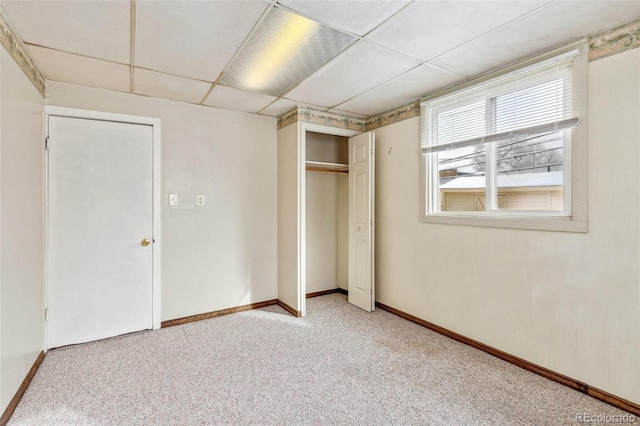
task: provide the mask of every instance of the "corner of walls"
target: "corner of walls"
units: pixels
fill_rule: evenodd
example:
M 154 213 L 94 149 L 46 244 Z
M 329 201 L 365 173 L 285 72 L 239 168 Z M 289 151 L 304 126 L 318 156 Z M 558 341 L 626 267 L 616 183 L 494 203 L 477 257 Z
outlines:
M 298 114 L 299 108 L 297 107 L 289 111 L 278 116 L 277 119 L 277 129 L 278 131 L 285 127 L 295 123 L 298 121 Z
M 632 49 L 640 47 L 640 19 L 622 26 L 596 35 L 589 38 L 588 42 L 589 50 L 589 62 L 596 60 Z
M 0 411 L 4 411 L 20 387 L 43 348 L 44 332 L 43 310 L 44 302 L 44 154 L 43 119 L 44 99 L 41 92 L 25 74 L 23 69 L 8 50 L 0 49 L 0 145 L 0 226 L 2 233 L 0 244 L 0 353 Z
M 22 71 L 43 97 L 45 97 L 45 91 L 46 79 L 42 72 L 37 67 L 33 59 L 24 46 L 22 40 L 12 28 L 2 8 L 0 6 L 0 42 Z
M 33 369 L 34 361 L 41 359 L 44 342 L 44 324 L 42 315 L 44 304 L 44 194 L 43 114 L 46 80 L 0 7 L 0 44 L 5 48 L 0 51 L 0 227 L 2 237 L 0 248 L 0 412 L 4 412 L 3 420 L 10 412 L 24 385 L 24 381 Z M 2 183 L 12 182 L 9 189 Z M 40 246 L 43 250 L 32 250 Z

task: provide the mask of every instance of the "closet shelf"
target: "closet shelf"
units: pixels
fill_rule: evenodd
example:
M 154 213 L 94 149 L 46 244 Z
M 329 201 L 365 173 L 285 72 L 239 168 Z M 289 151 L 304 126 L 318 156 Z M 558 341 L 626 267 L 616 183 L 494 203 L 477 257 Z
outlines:
M 340 172 L 348 172 L 348 164 L 336 163 L 324 162 L 312 161 L 306 160 L 306 170 L 315 171 Z

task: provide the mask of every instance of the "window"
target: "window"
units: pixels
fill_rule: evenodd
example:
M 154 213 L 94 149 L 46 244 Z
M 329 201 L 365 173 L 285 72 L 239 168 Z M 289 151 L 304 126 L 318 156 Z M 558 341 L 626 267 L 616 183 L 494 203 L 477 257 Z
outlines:
M 586 60 L 580 56 L 580 48 L 569 51 L 443 96 L 421 102 L 421 140 L 423 193 L 422 220 L 429 222 L 586 231 L 586 215 L 571 188 L 578 177 L 572 167 L 574 150 L 586 159 L 586 139 L 583 132 L 576 131 L 586 117 L 580 117 L 586 82 L 580 67 Z M 558 221 L 570 222 L 576 220 L 584 224 L 577 226 L 557 225 Z M 557 224 L 548 226 L 553 219 Z

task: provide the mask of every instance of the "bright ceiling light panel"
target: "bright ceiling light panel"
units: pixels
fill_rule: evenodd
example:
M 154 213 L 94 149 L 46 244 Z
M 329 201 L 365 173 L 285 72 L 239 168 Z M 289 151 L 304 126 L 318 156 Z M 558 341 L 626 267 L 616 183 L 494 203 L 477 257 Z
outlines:
M 287 11 L 274 7 L 263 21 L 223 75 L 220 83 L 227 86 L 238 87 L 275 96 L 282 95 L 354 43 L 357 38 L 323 26 L 316 22 Z

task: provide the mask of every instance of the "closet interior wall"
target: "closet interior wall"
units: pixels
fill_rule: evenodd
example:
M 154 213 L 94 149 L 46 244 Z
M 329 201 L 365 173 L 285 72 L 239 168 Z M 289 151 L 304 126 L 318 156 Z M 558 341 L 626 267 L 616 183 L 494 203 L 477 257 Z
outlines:
M 348 159 L 348 138 L 345 137 L 306 131 L 306 158 L 307 162 L 306 181 L 306 294 L 340 288 L 348 290 L 348 206 L 349 182 L 347 169 Z M 319 165 L 316 162 L 329 164 Z

